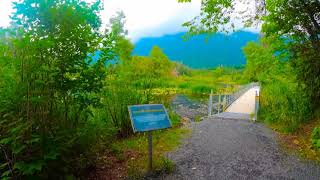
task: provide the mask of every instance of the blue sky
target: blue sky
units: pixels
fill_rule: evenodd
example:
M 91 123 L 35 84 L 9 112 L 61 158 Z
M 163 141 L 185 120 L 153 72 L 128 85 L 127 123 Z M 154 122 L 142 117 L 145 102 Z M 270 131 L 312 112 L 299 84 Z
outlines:
M 126 27 L 129 33 L 128 36 L 132 41 L 136 41 L 144 37 L 155 37 L 162 36 L 168 34 L 172 34 L 188 30 L 181 26 L 181 24 L 189 20 L 198 15 L 199 15 L 200 11 L 201 0 L 194 0 L 190 3 L 178 3 L 177 0 L 104 0 L 105 7 L 101 14 L 102 19 L 105 24 L 109 22 L 109 18 L 113 15 L 118 11 L 121 10 L 125 13 L 126 17 Z M 0 0 L 0 26 L 4 27 L 9 25 L 10 20 L 9 15 L 13 12 L 11 4 L 13 0 Z M 258 28 L 251 28 L 250 31 L 258 31 Z M 236 23 L 237 26 L 241 27 L 241 23 Z M 89 2 L 94 0 L 86 0 Z M 238 7 L 239 9 L 242 7 Z

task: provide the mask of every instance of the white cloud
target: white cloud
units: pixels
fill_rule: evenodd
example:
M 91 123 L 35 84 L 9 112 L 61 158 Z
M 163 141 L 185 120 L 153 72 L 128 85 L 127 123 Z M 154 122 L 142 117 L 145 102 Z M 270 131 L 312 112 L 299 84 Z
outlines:
M 160 36 L 165 34 L 169 34 L 185 30 L 181 25 L 185 22 L 189 20 L 194 17 L 200 13 L 200 8 L 201 0 L 193 0 L 192 3 L 178 3 L 177 0 L 105 0 L 105 9 L 102 13 L 102 19 L 107 20 L 118 11 L 122 10 L 126 16 L 126 27 L 129 32 L 129 37 L 134 41 L 142 37 L 151 36 Z
M 194 0 L 190 3 L 178 3 L 178 0 L 104 0 L 104 9 L 101 13 L 102 19 L 105 25 L 109 22 L 109 18 L 116 14 L 117 11 L 123 11 L 126 16 L 126 27 L 129 33 L 128 36 L 132 41 L 136 41 L 141 38 L 146 37 L 150 37 L 161 36 L 167 34 L 171 34 L 188 30 L 180 25 L 185 22 L 190 20 L 194 17 L 200 14 L 201 0 Z M 12 0 L 0 0 L 0 26 L 8 26 L 10 21 L 8 16 L 13 12 L 11 4 Z M 254 27 L 251 31 L 258 31 Z M 91 2 L 95 0 L 85 0 Z M 240 24 L 236 23 L 240 28 Z
M 12 0 L 0 0 L 0 27 L 5 27 L 9 26 L 10 22 L 10 18 L 9 17 L 13 11 L 12 6 Z

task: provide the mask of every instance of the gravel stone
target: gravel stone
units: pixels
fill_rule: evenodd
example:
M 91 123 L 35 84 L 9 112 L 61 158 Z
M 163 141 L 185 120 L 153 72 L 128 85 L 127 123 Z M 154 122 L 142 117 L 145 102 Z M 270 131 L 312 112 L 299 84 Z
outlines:
M 245 120 L 224 119 L 212 117 L 200 122 L 191 124 L 192 134 L 178 150 L 167 155 L 176 163 L 176 169 L 172 174 L 164 175 L 153 179 L 177 180 L 181 179 L 188 180 L 224 180 L 243 179 L 247 180 L 254 179 L 271 179 L 279 180 L 277 179 L 320 180 L 320 166 L 313 162 L 299 159 L 299 157 L 291 154 L 290 155 L 281 150 L 279 145 L 276 140 L 276 136 L 274 132 L 266 127 L 262 124 L 250 122 Z

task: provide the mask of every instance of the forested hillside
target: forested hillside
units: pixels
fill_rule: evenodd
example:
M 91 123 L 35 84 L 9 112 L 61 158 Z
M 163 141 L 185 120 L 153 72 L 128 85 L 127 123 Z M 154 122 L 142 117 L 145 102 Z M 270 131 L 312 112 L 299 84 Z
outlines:
M 167 55 L 171 59 L 182 63 L 193 68 L 211 68 L 216 67 L 220 65 L 227 66 L 240 66 L 245 64 L 246 62 L 244 55 L 241 49 L 247 43 L 251 41 L 257 42 L 259 34 L 255 33 L 243 31 L 238 31 L 233 33 L 227 34 L 220 33 L 214 34 L 208 37 L 207 35 L 199 35 L 193 36 L 186 40 L 183 38 L 187 33 L 180 33 L 171 35 L 167 35 L 160 37 L 148 38 L 144 38 L 135 43 L 134 54 L 139 55 L 147 55 L 153 46 L 159 46 Z

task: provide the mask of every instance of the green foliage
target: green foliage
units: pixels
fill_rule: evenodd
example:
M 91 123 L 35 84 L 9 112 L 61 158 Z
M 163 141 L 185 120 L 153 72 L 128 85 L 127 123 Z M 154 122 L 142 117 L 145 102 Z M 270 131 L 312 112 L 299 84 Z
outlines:
M 153 61 L 154 71 L 154 75 L 155 75 L 159 77 L 170 75 L 172 74 L 173 66 L 173 64 L 169 59 L 158 46 L 154 46 L 151 50 L 150 55 L 149 55 L 152 61 Z
M 101 9 L 99 1 L 90 5 L 81 0 L 53 1 L 39 0 L 41 1 L 26 0 L 14 3 L 15 12 L 13 16 L 14 27 L 8 32 L 9 36 L 2 36 L 0 59 L 1 68 L 0 91 L 1 102 L 0 109 L 0 161 L 2 178 L 30 178 L 34 177 L 47 178 L 58 178 L 68 174 L 79 176 L 82 169 L 89 167 L 94 162 L 93 153 L 87 148 L 99 141 L 103 137 L 108 135 L 104 133 L 99 135 L 92 132 L 102 132 L 104 124 L 90 121 L 89 119 L 92 115 L 92 108 L 100 106 L 100 100 L 98 95 L 102 90 L 105 74 L 104 61 L 114 57 L 114 33 L 100 33 L 99 29 L 101 24 L 98 14 Z M 99 49 L 102 53 L 101 59 L 94 63 L 89 55 Z M 100 44 L 104 45 L 101 49 Z
M 260 44 L 255 43 L 253 42 L 249 42 L 243 49 L 244 52 L 246 56 L 247 61 L 246 66 L 246 70 L 245 68 L 244 74 L 249 81 L 251 81 L 255 82 L 261 80 L 261 81 L 265 81 L 266 79 L 264 78 L 267 78 L 272 74 L 279 63 L 277 59 L 273 56 L 273 53 L 271 48 L 266 48 Z
M 246 26 L 251 26 L 258 23 L 262 23 L 262 34 L 273 40 L 268 43 L 262 42 L 266 45 L 275 47 L 271 49 L 272 53 L 267 52 L 262 49 L 265 47 L 255 48 L 255 52 L 247 52 L 247 56 L 257 56 L 259 52 L 263 61 L 248 61 L 247 75 L 253 80 L 257 80 L 255 74 L 258 73 L 267 65 L 275 62 L 273 55 L 284 56 L 286 61 L 289 61 L 295 72 L 299 84 L 306 87 L 305 90 L 310 98 L 313 111 L 320 106 L 320 83 L 319 79 L 320 73 L 320 56 L 318 52 L 320 51 L 320 37 L 319 39 L 320 25 L 318 19 L 320 2 L 311 0 L 304 1 L 302 0 L 267 0 L 255 1 L 255 11 L 252 13 L 247 13 L 252 6 L 251 0 L 210 0 L 202 3 L 200 16 L 184 24 L 188 27 L 191 34 L 205 33 L 214 33 L 218 31 L 229 29 L 233 27 L 232 19 L 239 16 Z M 245 10 L 240 12 L 236 10 L 235 6 L 242 4 Z M 253 64 L 251 63 L 258 63 L 259 69 L 250 68 Z M 179 2 L 191 2 L 188 0 L 182 0 Z M 252 42 L 249 46 L 255 46 Z M 250 48 L 245 50 L 250 51 Z
M 260 119 L 270 123 L 274 123 L 278 124 L 282 126 L 284 131 L 291 132 L 296 129 L 301 122 L 307 121 L 310 117 L 310 109 L 309 100 L 305 93 L 298 88 L 297 84 L 292 83 L 288 82 L 282 82 L 276 81 L 269 84 L 262 84 L 262 87 L 260 97 L 261 110 L 260 111 Z
M 128 106 L 137 104 L 160 103 L 165 103 L 165 100 L 162 94 L 155 94 L 153 90 L 159 87 L 166 86 L 166 80 L 171 77 L 171 72 L 173 69 L 173 65 L 165 55 L 158 47 L 154 47 L 150 53 L 150 57 L 128 56 L 131 52 L 118 51 L 127 54 L 124 57 L 121 53 L 118 55 L 123 57 L 118 64 L 108 67 L 108 74 L 106 79 L 103 93 L 101 93 L 102 101 L 102 107 L 99 111 L 105 121 L 115 127 L 118 132 L 117 134 L 122 137 L 126 137 L 132 133 L 132 127 L 128 112 Z M 121 49 L 128 49 L 127 46 L 132 48 L 131 44 L 122 44 Z
M 260 111 L 259 118 L 269 123 L 274 123 L 282 126 L 284 131 L 288 131 L 291 132 L 296 129 L 301 122 L 306 121 L 310 118 L 310 100 L 306 93 L 297 81 L 296 76 L 293 69 L 290 65 L 288 61 L 283 61 L 281 55 L 275 55 L 274 53 L 276 45 L 275 40 L 271 45 L 271 39 L 262 39 L 261 44 L 254 43 L 250 43 L 244 48 L 244 52 L 247 58 L 247 62 L 245 70 L 245 77 L 252 81 L 259 81 L 261 85 L 260 102 L 261 106 Z
M 162 158 L 162 171 L 165 171 L 163 172 L 170 174 L 168 173 L 172 173 L 175 169 L 175 165 L 173 161 L 167 158 L 163 157 Z
M 249 43 L 244 49 L 247 59 L 247 63 L 245 73 L 246 79 L 250 81 L 260 81 L 263 85 L 262 93 L 269 101 L 267 107 L 262 107 L 268 115 L 270 112 L 270 120 L 272 114 L 274 119 L 278 118 L 278 122 L 283 121 L 282 124 L 289 121 L 288 127 L 295 126 L 300 122 L 302 117 L 308 118 L 310 113 L 314 113 L 320 106 L 320 83 L 319 79 L 320 71 L 320 56 L 318 52 L 320 51 L 320 40 L 319 36 L 320 28 L 320 24 L 318 19 L 320 6 L 320 2 L 311 0 L 306 1 L 300 0 L 267 0 L 255 1 L 255 11 L 247 10 L 253 6 L 251 0 L 211 0 L 202 2 L 200 15 L 190 21 L 183 24 L 188 27 L 191 34 L 207 33 L 214 33 L 218 31 L 223 31 L 231 25 L 231 30 L 233 26 L 232 22 L 234 17 L 240 17 L 246 26 L 262 23 L 262 29 L 261 35 L 267 38 L 261 39 L 261 44 Z M 243 4 L 244 11 L 237 11 L 234 7 Z M 179 0 L 179 2 L 190 2 L 190 0 Z M 281 107 L 277 109 L 273 104 Z M 283 92 L 280 88 L 287 90 Z M 265 100 L 264 105 L 268 103 Z M 286 107 L 290 105 L 295 107 Z
M 188 67 L 180 63 L 175 63 L 175 68 L 178 76 L 179 75 L 184 75 L 189 76 L 193 73 L 192 72 L 191 68 Z
M 212 88 L 210 86 L 206 85 L 194 85 L 196 86 L 192 86 L 191 91 L 193 94 L 199 94 L 197 93 L 202 94 L 206 94 L 210 93 Z
M 185 23 L 183 25 L 189 28 L 189 31 L 191 34 L 208 33 L 208 34 L 213 33 L 220 31 L 230 32 L 230 31 L 235 29 L 234 19 L 238 20 L 246 26 L 257 25 L 262 18 L 265 13 L 265 0 L 257 1 L 254 2 L 256 6 L 255 10 L 252 14 L 252 0 L 208 0 L 206 1 L 202 1 L 201 6 L 201 11 L 200 15 Z M 236 6 L 240 6 L 244 9 L 240 11 L 237 10 Z M 191 0 L 179 0 L 179 2 L 191 2 Z
M 180 116 L 171 110 L 168 112 L 168 114 L 170 119 L 173 127 L 179 126 L 181 122 L 181 120 Z
M 177 147 L 181 144 L 181 138 L 185 136 L 190 130 L 186 128 L 171 128 L 173 129 L 168 129 L 156 131 L 152 132 L 153 139 L 152 144 L 153 142 L 153 168 L 154 172 L 159 172 L 170 173 L 175 167 L 174 163 L 165 157 L 164 153 L 171 151 Z M 115 142 L 112 146 L 113 152 L 122 154 L 127 151 L 132 152 L 138 152 L 139 156 L 128 160 L 128 179 L 141 179 L 146 173 L 148 169 L 148 144 L 147 137 L 148 137 L 147 133 L 140 133 L 135 136 Z
M 320 73 L 320 63 L 319 59 L 320 41 L 319 37 L 320 27 L 319 22 L 316 17 L 318 16 L 319 12 L 320 2 L 310 0 L 306 1 L 288 0 L 267 0 L 267 8 L 268 14 L 264 19 L 263 30 L 268 37 L 275 37 L 287 41 L 287 47 L 285 47 L 285 51 L 290 52 L 289 57 L 291 64 L 295 71 L 298 81 L 306 86 L 305 90 L 310 98 L 312 109 L 314 110 L 319 107 L 320 91 L 320 83 L 319 79 Z
M 194 96 L 202 96 L 210 94 L 211 90 L 215 93 L 228 93 L 234 91 L 234 85 L 244 84 L 248 82 L 242 77 L 243 72 L 243 68 L 239 67 L 219 67 L 209 70 L 201 69 L 203 70 L 197 70 L 188 68 L 188 73 L 182 74 L 178 73 L 178 76 L 172 80 L 174 85 L 182 92 Z M 177 68 L 182 68 L 178 66 L 184 66 L 179 63 Z
M 314 147 L 318 149 L 320 149 L 320 128 L 318 127 L 317 127 L 313 129 L 312 134 L 311 140 Z

